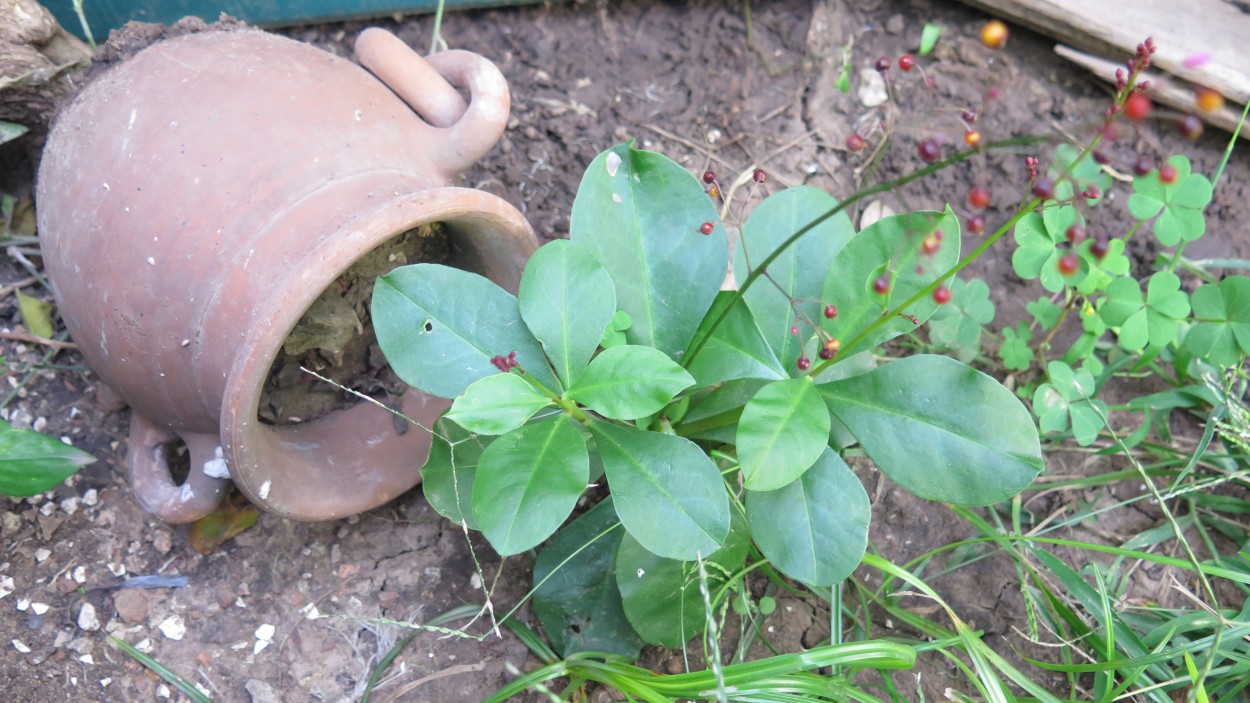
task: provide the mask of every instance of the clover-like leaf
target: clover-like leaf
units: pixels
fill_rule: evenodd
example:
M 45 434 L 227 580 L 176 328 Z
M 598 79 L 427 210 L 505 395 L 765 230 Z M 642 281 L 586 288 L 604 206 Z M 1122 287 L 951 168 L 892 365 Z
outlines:
M 950 301 L 938 308 L 929 322 L 930 340 L 940 348 L 954 352 L 957 358 L 967 363 L 979 353 L 983 327 L 995 318 L 995 307 L 989 296 L 989 287 L 983 279 L 972 279 L 966 282 L 954 277 L 947 284 L 951 293 Z
M 1164 347 L 1176 339 L 1180 322 L 1190 311 L 1189 297 L 1180 288 L 1180 279 L 1169 271 L 1160 271 L 1150 277 L 1147 286 L 1147 293 L 1143 299 L 1138 281 L 1130 277 L 1120 277 L 1107 286 L 1105 298 L 1100 308 L 1101 317 L 1110 327 L 1118 327 L 1118 339 L 1121 347 L 1129 351 L 1140 352 L 1148 346 L 1156 349 Z
M 1094 379 L 1090 371 L 1084 368 L 1075 371 L 1067 364 L 1061 361 L 1052 361 L 1047 365 L 1050 382 L 1039 385 L 1033 397 L 1033 412 L 1038 417 L 1041 431 L 1045 433 L 1063 432 L 1071 428 L 1074 437 L 1080 446 L 1088 446 L 1094 442 L 1103 426 L 1103 418 L 1107 410 L 1105 404 L 1095 399 L 1096 388 Z
M 1047 174 L 1056 182 L 1054 198 L 1058 201 L 1063 202 L 1071 199 L 1076 192 L 1073 182 L 1083 191 L 1089 184 L 1098 187 L 1099 194 L 1098 198 L 1086 199 L 1086 203 L 1092 207 L 1100 202 L 1112 184 L 1111 178 L 1088 153 L 1079 161 L 1075 161 L 1081 154 L 1081 150 L 1074 146 L 1064 143 L 1055 148 L 1053 160 Z M 1068 172 L 1070 180 L 1059 180 L 1064 171 Z
M 456 398 L 446 415 L 449 420 L 472 432 L 487 435 L 501 435 L 520 427 L 539 410 L 553 404 L 552 399 L 539 391 L 519 375 L 512 373 L 497 373 L 476 381 L 467 388 L 464 394 Z
M 1183 241 L 1194 241 L 1205 233 L 1205 219 L 1203 211 L 1212 198 L 1213 190 L 1211 182 L 1202 174 L 1192 173 L 1189 159 L 1182 155 L 1174 155 L 1166 162 L 1176 169 L 1177 176 L 1171 184 L 1165 184 L 1159 179 L 1159 170 L 1135 178 L 1133 184 L 1134 193 L 1128 198 L 1128 209 L 1133 216 L 1141 220 L 1147 220 L 1159 215 L 1152 228 L 1156 237 L 1164 246 L 1174 246 Z
M 1188 332 L 1185 339 L 1185 347 L 1198 356 L 1220 366 L 1230 366 L 1241 363 L 1250 351 L 1250 279 L 1245 276 L 1232 276 L 1216 284 L 1206 284 L 1195 290 L 1192 296 L 1193 315 L 1196 323 Z
M 828 443 L 831 425 L 829 413 L 809 376 L 772 382 L 765 386 L 746 404 L 738 424 L 737 439 L 738 455 L 746 489 L 760 491 L 776 490 L 792 482 L 812 466 Z
M 1064 309 L 1052 301 L 1049 296 L 1043 296 L 1025 305 L 1026 310 L 1043 329 L 1049 329 L 1054 327 L 1058 322 Z
M 1069 227 L 1076 225 L 1084 226 L 1084 218 L 1072 206 L 1048 207 L 1040 214 L 1035 212 L 1027 214 L 1018 221 L 1012 233 L 1018 246 L 1012 256 L 1012 265 L 1017 275 L 1026 280 L 1039 279 L 1045 289 L 1052 292 L 1058 292 L 1066 286 L 1080 284 L 1088 270 L 1088 265 L 1082 262 L 1081 269 L 1069 276 L 1065 276 L 1059 271 L 1058 261 L 1068 252 L 1059 245 L 1066 244 L 1066 233 Z
M 624 345 L 605 350 L 595 357 L 566 394 L 568 398 L 583 404 L 603 415 L 617 420 L 634 420 L 657 412 L 670 402 L 677 393 L 695 382 L 691 375 L 656 348 L 634 345 Z
M 1128 274 L 1130 267 L 1130 261 L 1124 253 L 1125 243 L 1123 239 L 1110 239 L 1107 243 L 1107 252 L 1101 259 L 1092 253 L 1094 239 L 1088 238 L 1079 245 L 1077 250 L 1088 273 L 1076 286 L 1077 292 L 1087 295 L 1104 290 L 1109 283 L 1117 277 Z
M 999 350 L 999 356 L 1006 368 L 1013 370 L 1024 370 L 1029 368 L 1033 358 L 1033 351 L 1029 345 L 1031 335 L 1028 328 L 1028 323 L 1022 322 L 1015 329 L 1008 327 L 1001 330 L 1005 340 Z

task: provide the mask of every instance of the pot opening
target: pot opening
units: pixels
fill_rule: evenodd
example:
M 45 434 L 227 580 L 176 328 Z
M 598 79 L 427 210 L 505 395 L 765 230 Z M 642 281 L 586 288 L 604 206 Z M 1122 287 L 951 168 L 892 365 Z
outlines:
M 370 305 L 376 278 L 398 267 L 418 262 L 449 263 L 453 251 L 444 223 L 435 222 L 420 225 L 399 234 L 370 251 L 341 273 L 308 308 L 284 341 L 269 371 L 257 411 L 259 421 L 273 426 L 305 423 L 362 402 L 358 396 L 306 373 L 303 369 L 309 369 L 341 386 L 390 405 L 408 388 L 391 370 L 378 346 L 372 323 Z
M 173 485 L 182 485 L 188 477 L 191 469 L 191 461 L 188 447 L 182 440 L 175 438 L 161 445 L 159 449 L 169 473 Z

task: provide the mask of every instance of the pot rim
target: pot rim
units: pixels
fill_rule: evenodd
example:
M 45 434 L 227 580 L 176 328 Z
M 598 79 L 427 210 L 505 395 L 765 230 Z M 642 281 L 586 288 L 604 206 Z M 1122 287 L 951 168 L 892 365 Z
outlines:
M 537 237 L 521 213 L 497 196 L 470 188 L 442 187 L 396 196 L 353 219 L 351 224 L 313 248 L 289 276 L 277 284 L 267 298 L 279 312 L 246 330 L 228 374 L 221 410 L 220 437 L 232 480 L 249 500 L 283 517 L 305 520 L 336 519 L 368 510 L 389 501 L 420 482 L 418 469 L 428 455 L 429 431 L 420 427 L 409 427 L 408 434 L 415 432 L 423 438 L 420 457 L 408 455 L 408 466 L 387 476 L 387 467 L 374 467 L 371 474 L 382 480 L 376 490 L 347 490 L 343 485 L 314 487 L 314 493 L 328 494 L 308 503 L 290 498 L 295 487 L 275 485 L 275 468 L 259 459 L 281 447 L 293 452 L 310 432 L 324 431 L 328 440 L 348 438 L 335 436 L 333 425 L 354 414 L 357 426 L 365 416 L 387 428 L 393 427 L 386 411 L 363 401 L 310 422 L 291 425 L 268 425 L 259 421 L 257 411 L 270 368 L 287 336 L 322 292 L 359 259 L 393 237 L 421 225 L 438 222 L 451 226 L 453 243 L 482 264 L 478 271 L 515 294 L 524 260 L 538 247 Z M 426 413 L 435 412 L 429 423 L 450 403 L 411 389 L 404 394 L 404 408 L 416 401 Z M 340 261 L 340 266 L 319 266 L 317 261 Z M 370 438 L 369 447 L 379 440 Z

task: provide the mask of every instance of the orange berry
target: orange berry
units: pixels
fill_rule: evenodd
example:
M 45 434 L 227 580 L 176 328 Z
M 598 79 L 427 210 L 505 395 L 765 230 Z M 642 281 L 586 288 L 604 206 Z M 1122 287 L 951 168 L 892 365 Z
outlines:
M 988 22 L 982 28 L 980 37 L 982 42 L 988 47 L 994 49 L 999 49 L 1003 47 L 1007 40 L 1009 32 L 1007 26 L 1001 21 L 996 19 Z
M 982 142 L 982 136 L 980 132 L 976 130 L 969 130 L 965 132 L 964 139 L 965 143 L 970 147 L 975 148 Z
M 1217 111 L 1223 107 L 1225 102 L 1223 95 L 1211 88 L 1203 87 L 1197 90 L 1195 94 L 1195 101 L 1199 110 L 1206 112 L 1213 112 Z

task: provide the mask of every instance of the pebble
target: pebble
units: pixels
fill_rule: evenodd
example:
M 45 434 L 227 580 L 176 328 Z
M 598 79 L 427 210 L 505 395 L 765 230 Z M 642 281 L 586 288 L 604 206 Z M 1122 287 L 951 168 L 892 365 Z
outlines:
M 876 107 L 888 101 L 888 94 L 884 80 L 880 74 L 874 68 L 870 67 L 860 72 L 860 87 L 858 93 L 859 100 L 865 107 Z
M 267 683 L 258 679 L 251 679 L 246 682 L 245 687 L 250 697 L 250 703 L 278 703 L 279 699 L 273 688 Z
M 86 631 L 96 631 L 100 629 L 101 624 L 95 608 L 91 603 L 84 603 L 78 614 L 77 621 L 78 627 Z
M 175 615 L 171 615 L 161 622 L 158 628 L 165 637 L 172 640 L 181 640 L 186 632 L 186 626 L 181 616 Z
M 115 593 L 113 599 L 114 606 L 120 618 L 128 624 L 139 624 L 146 620 L 148 608 L 147 595 L 138 589 L 122 589 Z

